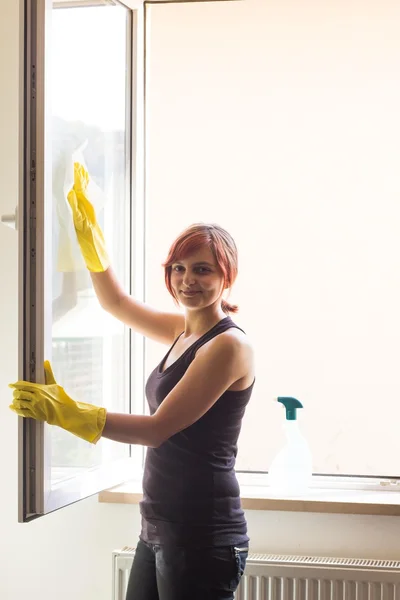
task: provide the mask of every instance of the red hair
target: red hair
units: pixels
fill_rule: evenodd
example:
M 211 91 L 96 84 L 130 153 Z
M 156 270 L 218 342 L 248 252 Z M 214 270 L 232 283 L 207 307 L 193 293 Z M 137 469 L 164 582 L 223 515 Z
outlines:
M 224 279 L 224 289 L 231 288 L 237 276 L 238 270 L 238 258 L 236 245 L 233 239 L 229 233 L 221 227 L 215 224 L 200 224 L 193 224 L 183 231 L 171 245 L 167 258 L 163 264 L 165 271 L 165 281 L 167 289 L 177 303 L 178 301 L 171 285 L 171 279 L 172 265 L 203 247 L 207 247 L 211 250 L 215 260 L 221 271 Z M 221 303 L 221 307 L 225 313 L 234 313 L 238 311 L 238 306 L 229 304 L 226 300 L 222 299 Z

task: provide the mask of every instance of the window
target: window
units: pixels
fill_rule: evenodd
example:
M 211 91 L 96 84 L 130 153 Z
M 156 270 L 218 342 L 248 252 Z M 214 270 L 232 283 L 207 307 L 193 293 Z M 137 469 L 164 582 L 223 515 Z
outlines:
M 257 381 L 241 435 L 237 466 L 240 471 L 266 471 L 283 440 L 283 408 L 272 400 L 279 395 L 294 395 L 306 405 L 298 421 L 312 448 L 315 474 L 400 477 L 398 433 L 400 384 L 398 377 L 400 325 L 399 233 L 400 217 L 399 187 L 400 91 L 399 74 L 398 7 L 390 2 L 363 8 L 362 13 L 334 2 L 315 5 L 291 4 L 290 14 L 280 2 L 234 2 L 149 6 L 150 33 L 147 51 L 147 160 L 146 301 L 169 308 L 173 303 L 165 290 L 160 265 L 174 236 L 192 221 L 214 221 L 226 227 L 236 239 L 240 254 L 239 278 L 231 298 L 241 306 L 236 319 L 250 335 L 256 350 Z M 164 350 L 148 343 L 146 372 L 154 366 Z
M 195 221 L 219 222 L 236 238 L 240 254 L 240 273 L 231 298 L 241 306 L 236 321 L 248 332 L 256 348 L 257 380 L 240 439 L 237 471 L 266 473 L 283 440 L 283 408 L 272 401 L 278 395 L 295 395 L 306 405 L 299 421 L 313 451 L 315 475 L 399 479 L 397 437 L 400 385 L 397 380 L 400 285 L 398 276 L 400 211 L 398 167 L 400 135 L 398 65 L 400 61 L 396 9 L 391 2 L 355 15 L 333 2 L 307 12 L 301 4 L 286 15 L 284 5 L 261 2 L 149 2 L 146 8 L 146 38 L 141 40 L 140 11 L 131 0 L 65 0 L 47 8 L 49 0 L 26 0 L 27 32 L 25 167 L 21 281 L 24 291 L 21 377 L 41 380 L 43 357 L 51 358 L 56 376 L 71 394 L 89 402 L 102 403 L 116 411 L 144 411 L 143 382 L 166 349 L 128 332 L 100 311 L 71 234 L 65 198 L 73 155 L 85 160 L 92 178 L 99 213 L 116 270 L 125 286 L 154 306 L 170 310 L 175 307 L 165 288 L 161 264 L 175 235 Z M 142 450 L 104 441 L 93 448 L 58 429 L 21 421 L 22 490 L 21 519 L 27 520 L 132 477 L 134 467 L 142 464 Z M 139 142 L 145 122 L 140 100 L 146 94 L 146 196 L 141 177 L 144 162 Z M 59 254 L 69 244 L 72 269 L 60 267 Z M 145 90 L 141 89 L 142 50 L 146 55 Z M 81 45 L 69 44 L 71 30 Z
M 73 183 L 73 163 L 78 160 L 86 165 L 91 178 L 91 196 L 106 236 L 114 267 L 126 289 L 130 288 L 131 258 L 135 240 L 131 231 L 131 210 L 135 210 L 135 189 L 132 185 L 132 171 L 136 171 L 132 149 L 135 135 L 135 71 L 138 13 L 129 9 L 124 2 L 57 2 L 53 5 L 44 0 L 26 2 L 27 27 L 26 38 L 25 158 L 26 165 L 23 214 L 24 226 L 21 230 L 23 248 L 21 273 L 24 357 L 21 366 L 21 377 L 39 381 L 43 380 L 43 360 L 50 358 L 56 378 L 72 396 L 82 401 L 102 405 L 116 412 L 129 412 L 131 360 L 139 361 L 128 329 L 106 315 L 99 306 L 77 244 L 66 196 Z M 21 423 L 21 481 L 24 492 L 21 497 L 20 520 L 28 520 L 128 478 L 131 466 L 130 447 L 105 440 L 94 446 L 59 429 L 27 420 Z

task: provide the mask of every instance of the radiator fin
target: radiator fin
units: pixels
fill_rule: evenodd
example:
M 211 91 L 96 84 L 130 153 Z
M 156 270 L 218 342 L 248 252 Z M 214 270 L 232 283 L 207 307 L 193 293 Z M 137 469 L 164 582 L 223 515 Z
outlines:
M 251 557 L 254 562 L 288 565 L 298 564 L 302 566 L 329 566 L 337 568 L 342 568 L 371 569 L 400 570 L 400 561 L 388 560 L 359 559 L 349 558 L 322 557 L 312 556 L 280 555 L 272 554 L 252 554 Z
M 367 581 L 319 580 L 313 578 L 303 579 L 284 577 L 257 577 L 248 575 L 243 578 L 235 597 L 236 600 L 400 600 L 400 585 L 393 583 L 372 583 Z

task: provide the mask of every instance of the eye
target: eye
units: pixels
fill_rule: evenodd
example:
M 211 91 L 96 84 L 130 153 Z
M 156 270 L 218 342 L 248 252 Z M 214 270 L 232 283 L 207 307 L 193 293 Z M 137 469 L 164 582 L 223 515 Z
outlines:
M 196 270 L 201 274 L 208 273 L 212 271 L 209 268 L 205 267 L 198 267 Z
M 173 265 L 172 268 L 173 271 L 177 272 L 181 272 L 183 270 L 183 266 L 181 265 Z

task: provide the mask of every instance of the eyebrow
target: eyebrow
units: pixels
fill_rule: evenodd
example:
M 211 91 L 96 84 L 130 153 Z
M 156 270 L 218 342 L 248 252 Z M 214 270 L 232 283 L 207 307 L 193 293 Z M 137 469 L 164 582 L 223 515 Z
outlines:
M 216 265 L 212 263 L 210 263 L 206 261 L 199 261 L 201 262 L 194 263 L 193 266 L 198 266 L 205 265 L 213 267 L 217 266 Z M 182 264 L 182 262 L 180 261 L 175 261 L 174 265 L 175 264 Z

